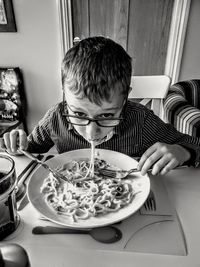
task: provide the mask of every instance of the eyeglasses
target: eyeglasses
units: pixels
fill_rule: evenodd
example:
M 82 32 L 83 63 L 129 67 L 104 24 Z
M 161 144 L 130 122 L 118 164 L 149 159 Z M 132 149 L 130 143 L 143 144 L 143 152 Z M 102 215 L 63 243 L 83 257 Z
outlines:
M 94 119 L 87 117 L 80 117 L 72 115 L 66 114 L 63 115 L 69 120 L 67 121 L 74 125 L 85 126 L 89 125 L 91 122 L 95 122 L 98 126 L 105 127 L 113 127 L 118 125 L 123 118 L 111 118 L 103 119 L 105 118 Z
M 121 116 L 117 118 L 102 118 L 94 119 L 86 116 L 82 117 L 77 116 L 68 114 L 68 112 L 66 109 L 67 106 L 71 112 L 73 112 L 70 108 L 66 101 L 65 102 L 63 98 L 63 113 L 62 115 L 66 117 L 69 123 L 73 124 L 74 125 L 82 126 L 86 126 L 90 124 L 91 122 L 95 122 L 98 126 L 103 127 L 114 127 L 118 125 L 123 119 Z

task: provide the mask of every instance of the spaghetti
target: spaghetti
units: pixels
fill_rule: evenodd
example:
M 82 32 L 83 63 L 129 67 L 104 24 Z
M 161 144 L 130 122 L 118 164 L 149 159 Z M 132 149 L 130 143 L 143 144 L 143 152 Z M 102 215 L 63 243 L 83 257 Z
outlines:
M 56 178 L 51 174 L 45 179 L 41 188 L 41 192 L 44 194 L 45 200 L 58 214 L 66 215 L 69 218 L 75 222 L 81 219 L 86 219 L 116 211 L 130 203 L 137 192 L 133 187 L 129 180 L 114 179 L 101 176 L 99 170 L 102 168 L 112 168 L 119 169 L 118 167 L 112 166 L 105 161 L 94 157 L 94 147 L 93 145 L 90 162 L 88 159 L 82 159 L 78 161 L 73 161 L 69 162 L 58 169 L 64 175 L 68 178 L 68 182 L 64 182 Z

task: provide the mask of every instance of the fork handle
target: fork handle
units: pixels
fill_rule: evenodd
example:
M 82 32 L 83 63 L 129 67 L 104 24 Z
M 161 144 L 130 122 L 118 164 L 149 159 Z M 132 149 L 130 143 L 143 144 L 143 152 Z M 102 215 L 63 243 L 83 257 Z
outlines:
M 131 173 L 138 172 L 140 171 L 136 168 L 132 168 L 134 169 L 130 169 L 129 171 L 120 171 L 123 173 L 124 172 L 128 172 L 130 174 Z M 181 165 L 176 167 L 175 166 L 174 170 L 177 169 L 182 169 L 188 167 L 187 165 Z M 148 172 L 153 170 L 153 168 L 149 168 L 151 169 L 148 169 Z
M 29 152 L 24 150 L 20 150 L 20 152 L 21 152 L 26 156 L 32 160 L 33 160 L 44 167 L 45 168 L 51 171 L 50 167 L 45 163 L 40 160 Z
M 189 167 L 186 165 L 180 165 L 178 166 L 171 170 L 181 169 Z M 132 172 L 136 172 L 139 170 L 135 169 L 132 169 Z M 154 168 L 150 168 L 149 170 L 148 168 L 148 171 L 152 171 L 153 169 Z M 131 171 L 131 170 L 130 169 L 130 171 Z

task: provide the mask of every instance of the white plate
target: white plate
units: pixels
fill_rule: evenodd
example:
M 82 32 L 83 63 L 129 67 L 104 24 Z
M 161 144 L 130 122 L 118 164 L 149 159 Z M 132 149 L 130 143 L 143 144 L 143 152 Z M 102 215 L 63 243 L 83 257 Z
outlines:
M 48 176 L 48 171 L 42 167 L 39 167 L 34 173 L 31 177 L 28 184 L 28 196 L 29 200 L 36 209 L 40 213 L 44 216 L 51 221 L 61 225 L 66 226 L 70 228 L 92 228 L 99 227 L 115 223 L 119 221 L 123 220 L 128 217 L 134 213 L 142 206 L 146 199 L 149 193 L 150 189 L 150 181 L 148 175 L 142 176 L 139 172 L 132 175 L 135 179 L 130 179 L 133 187 L 138 186 L 140 192 L 135 195 L 132 202 L 128 205 L 115 212 L 113 212 L 103 215 L 89 218 L 85 220 L 80 220 L 77 222 L 73 222 L 66 216 L 62 215 L 58 215 L 56 211 L 49 207 L 45 201 L 42 193 L 40 193 L 40 189 L 42 185 L 44 180 Z M 136 167 L 137 163 L 134 159 L 124 154 L 117 152 L 109 150 L 99 149 L 95 149 L 96 154 L 98 158 L 106 160 L 110 164 L 114 165 L 126 170 Z M 77 160 L 81 159 L 90 158 L 91 150 L 89 149 L 80 149 L 76 150 L 57 155 L 53 158 L 47 161 L 47 162 L 51 167 L 55 168 L 73 160 Z

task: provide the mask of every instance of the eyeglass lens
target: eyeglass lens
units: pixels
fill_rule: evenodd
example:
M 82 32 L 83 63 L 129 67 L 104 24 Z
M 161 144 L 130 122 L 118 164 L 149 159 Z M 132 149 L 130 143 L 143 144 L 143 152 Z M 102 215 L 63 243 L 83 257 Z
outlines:
M 98 125 L 103 126 L 115 126 L 119 124 L 120 120 L 121 119 L 105 120 L 99 120 L 95 119 L 93 120 L 91 119 L 87 119 L 75 117 L 68 115 L 69 120 L 72 124 L 85 126 L 89 124 L 91 121 L 95 121 Z

